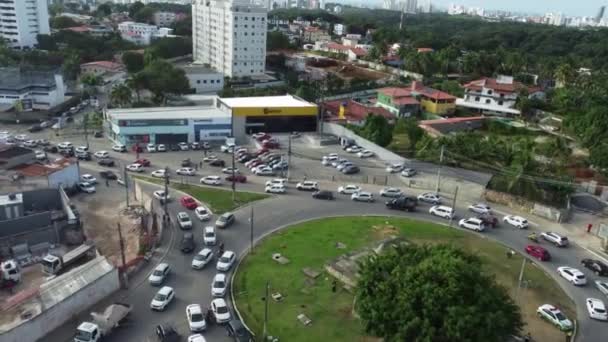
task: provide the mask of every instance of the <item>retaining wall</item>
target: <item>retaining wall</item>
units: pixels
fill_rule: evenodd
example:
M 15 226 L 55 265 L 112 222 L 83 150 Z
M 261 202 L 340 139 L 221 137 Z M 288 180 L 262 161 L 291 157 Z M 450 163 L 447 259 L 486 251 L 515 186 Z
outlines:
M 550 206 L 530 201 L 520 197 L 508 194 L 485 189 L 483 196 L 487 201 L 501 204 L 517 210 L 525 212 L 556 222 L 564 222 L 569 219 L 571 210 L 570 208 L 557 208 Z

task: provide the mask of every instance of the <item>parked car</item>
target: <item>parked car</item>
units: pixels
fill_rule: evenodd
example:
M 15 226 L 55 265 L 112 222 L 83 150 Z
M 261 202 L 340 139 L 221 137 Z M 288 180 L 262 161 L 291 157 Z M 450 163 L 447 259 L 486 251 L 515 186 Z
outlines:
M 162 284 L 168 276 L 170 272 L 170 267 L 168 263 L 162 263 L 158 264 L 150 275 L 148 279 L 149 283 L 152 285 L 158 286 Z
M 206 323 L 205 318 L 206 312 L 204 312 L 199 304 L 191 304 L 186 307 L 186 314 L 189 327 L 190 331 L 196 332 L 202 331 L 206 329 Z
M 321 191 L 317 191 L 313 192 L 312 197 L 315 199 L 329 200 L 333 200 L 336 198 L 332 195 L 334 194 L 330 191 L 324 190 L 319 190 Z
M 595 298 L 587 298 L 585 302 L 590 318 L 602 321 L 608 320 L 608 313 L 605 306 L 604 302 L 602 300 Z
M 267 166 L 262 166 L 264 167 L 259 167 L 255 169 L 254 173 L 259 176 L 274 176 L 275 174 L 274 170 L 271 167 Z
M 446 206 L 439 205 L 435 205 L 430 208 L 429 211 L 430 214 L 436 216 L 447 219 L 452 219 L 454 216 L 454 212 L 453 208 Z
M 584 274 L 580 270 L 567 266 L 557 267 L 558 274 L 568 281 L 572 283 L 573 285 L 577 285 L 582 286 L 587 284 L 587 280 Z
M 537 259 L 541 261 L 549 261 L 551 258 L 551 256 L 547 250 L 540 246 L 534 245 L 527 245 L 525 249 L 526 253 Z
M 559 309 L 554 306 L 550 304 L 545 304 L 540 306 L 537 310 L 538 316 L 548 321 L 559 328 L 560 330 L 564 331 L 568 331 L 573 329 L 573 324 Z
M 552 232 L 542 232 L 540 235 L 543 239 L 554 244 L 558 247 L 565 247 L 569 245 L 569 241 L 567 237 L 562 236 L 559 234 Z
M 228 272 L 231 268 L 236 260 L 236 254 L 232 251 L 225 251 L 220 257 L 217 262 L 217 263 L 216 267 L 218 271 Z
M 111 149 L 114 151 L 119 152 L 126 152 L 126 146 L 122 144 L 114 144 Z
M 226 228 L 233 224 L 235 220 L 235 217 L 233 213 L 229 212 L 225 212 L 225 213 L 218 217 L 218 218 L 215 223 L 216 227 L 222 228 Z
M 180 142 L 178 145 L 179 149 L 182 151 L 188 151 L 190 148 L 189 144 L 185 142 Z
M 524 229 L 528 228 L 529 225 L 528 220 L 520 216 L 512 215 L 507 215 L 503 217 L 503 222 L 520 229 Z
M 184 196 L 180 198 L 180 204 L 184 207 L 188 209 L 192 210 L 198 207 L 198 203 L 197 202 L 193 197 L 189 196 Z
M 194 237 L 192 233 L 190 232 L 185 232 L 182 237 L 182 239 L 180 245 L 180 250 L 184 253 L 190 253 L 194 250 L 195 246 Z
M 403 196 L 402 197 L 396 198 L 386 202 L 386 207 L 389 209 L 400 210 L 404 210 L 410 212 L 411 212 L 415 211 L 417 203 L 417 199 L 415 197 Z
M 296 188 L 297 190 L 304 191 L 314 191 L 319 190 L 318 182 L 314 181 L 305 181 L 297 183 Z
M 482 220 L 481 220 L 477 218 L 468 218 L 464 219 L 459 220 L 459 227 L 464 228 L 480 232 L 483 232 L 485 229 L 485 225 Z
M 436 205 L 442 204 L 441 203 L 441 197 L 436 193 L 428 192 L 418 195 L 417 197 L 419 201 L 430 203 Z
M 209 248 L 204 248 L 198 252 L 193 258 L 191 265 L 192 268 L 195 269 L 199 270 L 205 267 L 213 258 L 213 251 Z
M 156 152 L 157 150 L 156 146 L 157 145 L 150 143 L 146 145 L 146 148 L 147 152 L 152 153 L 152 152 Z
M 95 184 L 97 183 L 97 179 L 95 177 L 90 174 L 85 174 L 81 175 L 81 181 L 86 182 L 93 184 Z
M 89 193 L 95 193 L 96 191 L 96 189 L 94 185 L 90 183 L 86 182 L 79 182 L 78 185 L 78 187 L 81 192 Z
M 150 306 L 152 310 L 164 311 L 174 298 L 175 297 L 175 293 L 172 287 L 164 286 L 158 291 L 152 300 Z
M 250 333 L 245 327 L 241 321 L 237 319 L 232 319 L 227 323 L 225 327 L 226 327 L 227 335 L 233 338 L 235 342 L 253 342 L 253 338 Z
M 157 152 L 166 152 L 167 150 L 166 146 L 163 144 L 158 144 L 156 148 Z
M 585 267 L 592 271 L 598 276 L 608 276 L 608 265 L 599 260 L 591 259 L 583 259 L 581 262 L 584 267 Z

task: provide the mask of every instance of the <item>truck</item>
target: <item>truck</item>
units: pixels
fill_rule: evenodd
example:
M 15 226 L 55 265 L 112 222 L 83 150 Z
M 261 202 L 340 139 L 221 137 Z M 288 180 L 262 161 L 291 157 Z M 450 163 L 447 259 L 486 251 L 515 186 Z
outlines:
M 42 259 L 41 263 L 42 267 L 42 271 L 46 274 L 50 276 L 57 275 L 65 271 L 68 266 L 75 263 L 77 261 L 86 256 L 93 256 L 95 252 L 94 244 L 86 242 L 85 243 L 66 253 L 62 256 L 57 256 L 49 253 Z
M 108 306 L 102 313 L 91 312 L 92 321 L 88 322 L 82 322 L 77 328 L 76 335 L 73 342 L 96 342 L 100 341 L 105 337 L 109 335 L 112 331 L 120 326 L 124 323 L 132 309 L 132 305 L 117 302 Z
M 19 265 L 14 259 L 10 259 L 0 263 L 0 288 L 12 288 L 21 281 L 21 275 Z

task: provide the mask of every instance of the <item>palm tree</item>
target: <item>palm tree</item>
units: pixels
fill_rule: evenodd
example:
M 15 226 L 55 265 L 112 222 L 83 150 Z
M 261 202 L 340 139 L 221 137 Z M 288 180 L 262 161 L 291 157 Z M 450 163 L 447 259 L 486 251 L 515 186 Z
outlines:
M 147 79 L 146 78 L 144 74 L 140 72 L 134 74 L 128 79 L 127 80 L 127 85 L 131 90 L 135 91 L 136 97 L 137 97 L 137 101 L 140 102 L 141 100 L 141 96 L 140 91 L 146 88 Z
M 556 87 L 562 87 L 573 81 L 575 77 L 575 72 L 571 64 L 567 63 L 564 63 L 559 65 L 555 71 L 554 75 L 556 82 Z
M 123 84 L 118 84 L 120 85 L 116 85 L 112 88 L 110 96 L 111 102 L 117 105 L 122 108 L 124 104 L 125 105 L 131 103 L 132 99 L 132 91 L 127 85 Z

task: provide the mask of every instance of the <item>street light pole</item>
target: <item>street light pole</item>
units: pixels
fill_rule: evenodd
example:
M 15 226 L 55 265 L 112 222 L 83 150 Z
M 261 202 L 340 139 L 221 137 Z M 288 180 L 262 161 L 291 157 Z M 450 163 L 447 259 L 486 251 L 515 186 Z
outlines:
M 250 220 L 250 253 L 253 253 L 253 249 L 254 233 L 254 210 L 253 205 L 251 205 Z
M 235 169 L 235 154 L 236 146 L 233 146 L 232 149 L 232 198 L 233 204 L 235 201 L 235 192 L 236 188 Z
M 123 167 L 123 177 L 125 185 L 125 186 L 126 206 L 129 207 L 129 187 L 128 176 L 126 166 L 125 164 Z
M 457 186 L 455 190 L 452 206 L 452 210 L 454 211 L 455 209 L 456 201 L 458 193 L 459 187 Z M 451 227 L 453 222 L 454 214 L 454 212 L 453 212 L 450 218 L 449 227 Z
M 265 295 L 264 299 L 265 303 L 264 320 L 263 329 L 263 341 L 266 341 L 267 337 L 267 333 L 268 313 L 269 293 L 269 290 L 270 284 L 268 280 L 266 283 L 265 291 Z
M 164 203 L 163 201 L 164 211 L 165 217 L 169 218 L 168 213 L 168 196 L 169 174 L 169 170 L 167 166 L 165 168 L 164 179 L 165 177 L 164 188 Z
M 517 303 L 519 304 L 520 300 L 520 292 L 523 280 L 525 267 L 526 263 L 526 259 L 524 256 L 523 259 L 521 268 L 518 281 L 518 284 L 516 296 Z
M 439 193 L 440 189 L 440 187 L 441 171 L 443 162 L 444 154 L 444 147 L 442 144 L 441 148 L 440 157 L 440 162 L 437 174 L 437 180 L 436 189 L 436 193 Z

